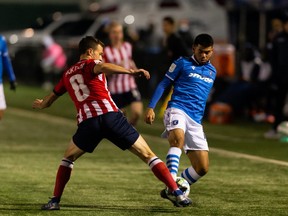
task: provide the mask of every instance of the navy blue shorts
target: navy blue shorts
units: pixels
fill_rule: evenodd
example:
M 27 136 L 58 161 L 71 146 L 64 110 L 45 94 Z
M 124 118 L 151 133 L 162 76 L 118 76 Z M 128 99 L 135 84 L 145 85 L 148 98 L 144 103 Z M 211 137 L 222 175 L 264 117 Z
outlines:
M 73 141 L 76 145 L 78 147 L 82 150 L 86 152 L 92 153 L 97 146 L 104 137 L 123 150 L 129 149 L 136 141 L 139 137 L 139 134 L 135 128 L 130 124 L 128 122 L 125 116 L 120 112 L 108 112 L 108 113 L 101 115 L 97 117 L 87 119 L 80 123 L 76 132 L 73 137 Z
M 138 102 L 141 101 L 141 95 L 138 89 L 134 89 L 130 91 L 120 94 L 113 94 L 111 95 L 113 100 L 120 109 L 121 109 L 129 105 L 134 102 Z

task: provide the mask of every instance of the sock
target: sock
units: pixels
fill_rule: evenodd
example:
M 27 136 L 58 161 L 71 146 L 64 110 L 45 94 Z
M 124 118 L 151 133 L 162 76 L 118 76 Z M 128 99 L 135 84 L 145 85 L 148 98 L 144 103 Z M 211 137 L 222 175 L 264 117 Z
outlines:
M 54 194 L 53 200 L 56 202 L 60 202 L 61 197 L 64 190 L 65 186 L 69 180 L 71 175 L 71 172 L 73 168 L 74 162 L 64 158 L 62 160 L 58 169 L 54 190 Z
M 186 169 L 181 173 L 181 177 L 185 178 L 187 180 L 190 185 L 196 183 L 198 179 L 199 179 L 203 176 L 198 175 L 192 166 Z
M 152 157 L 148 162 L 148 164 L 155 176 L 161 181 L 172 191 L 178 190 L 179 189 L 175 181 L 163 161 L 162 161 L 157 157 Z
M 182 150 L 179 148 L 175 147 L 171 147 L 168 151 L 166 158 L 166 164 L 171 174 L 174 179 L 175 180 L 176 180 L 178 172 L 179 165 L 179 161 L 182 153 Z

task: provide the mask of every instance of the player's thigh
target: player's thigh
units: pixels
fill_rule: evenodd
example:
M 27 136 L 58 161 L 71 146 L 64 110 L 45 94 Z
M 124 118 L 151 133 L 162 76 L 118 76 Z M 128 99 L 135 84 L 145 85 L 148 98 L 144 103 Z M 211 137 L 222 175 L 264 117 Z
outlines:
M 191 164 L 197 173 L 201 176 L 205 175 L 208 171 L 209 167 L 209 152 L 205 150 L 190 150 L 186 153 L 191 163 Z
M 185 141 L 186 127 L 187 122 L 184 114 L 181 110 L 174 108 L 169 108 L 165 111 L 164 120 L 164 124 L 166 128 L 166 132 L 168 133 L 168 140 L 170 144 L 171 147 L 175 147 L 182 148 L 184 144 Z
M 104 115 L 103 114 L 102 122 L 103 134 L 104 138 L 106 138 L 118 147 L 123 150 L 129 149 L 138 139 L 139 138 L 139 134 L 137 130 L 130 124 L 128 122 L 126 117 L 124 117 L 123 113 L 119 112 L 111 112 Z
M 64 158 L 68 159 L 72 161 L 75 161 L 86 152 L 82 150 L 78 147 L 77 147 L 73 141 L 72 139 L 70 142 L 70 143 L 67 148 L 64 154 Z
M 185 134 L 183 129 L 177 128 L 176 129 L 170 130 L 168 133 L 168 139 L 170 146 L 170 147 L 174 147 L 183 148 L 185 140 Z
M 138 139 L 136 141 L 129 149 L 132 153 L 136 155 L 145 162 L 147 163 L 151 158 L 155 156 L 155 155 L 150 148 L 147 143 L 141 135 L 140 135 Z

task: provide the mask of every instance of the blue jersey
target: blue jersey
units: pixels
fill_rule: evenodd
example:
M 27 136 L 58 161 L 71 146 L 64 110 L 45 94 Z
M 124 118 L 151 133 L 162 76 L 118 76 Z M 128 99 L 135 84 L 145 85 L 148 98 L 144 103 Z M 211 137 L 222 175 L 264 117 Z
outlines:
M 168 108 L 174 107 L 182 110 L 197 123 L 201 123 L 204 113 L 207 99 L 216 77 L 216 70 L 213 65 L 209 62 L 205 64 L 199 64 L 195 59 L 193 55 L 192 57 L 188 58 L 180 58 L 173 63 L 170 67 L 168 71 L 165 76 L 171 80 L 173 84 L 174 88 L 173 93 L 171 99 L 168 104 Z
M 3 81 L 3 77 L 2 79 L 3 73 L 3 68 L 8 74 L 8 76 L 10 81 L 14 81 L 16 80 L 13 69 L 11 63 L 8 53 L 8 51 L 6 41 L 4 37 L 0 35 L 0 85 Z

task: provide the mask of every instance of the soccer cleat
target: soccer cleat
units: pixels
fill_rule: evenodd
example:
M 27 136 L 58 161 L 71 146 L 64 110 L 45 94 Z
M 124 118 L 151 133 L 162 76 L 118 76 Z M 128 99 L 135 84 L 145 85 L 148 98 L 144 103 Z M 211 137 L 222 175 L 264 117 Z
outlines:
M 41 208 L 41 210 L 60 210 L 60 206 L 58 202 L 54 201 L 52 197 L 48 203 L 43 205 Z
M 192 200 L 188 197 L 184 196 L 182 191 L 181 190 L 177 190 L 173 192 L 169 192 L 169 190 L 167 189 L 163 189 L 160 193 L 161 197 L 170 201 L 175 205 L 173 206 L 180 207 L 186 207 L 192 204 Z

